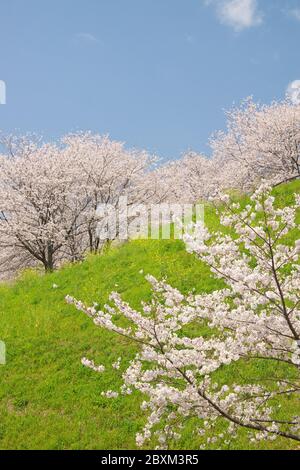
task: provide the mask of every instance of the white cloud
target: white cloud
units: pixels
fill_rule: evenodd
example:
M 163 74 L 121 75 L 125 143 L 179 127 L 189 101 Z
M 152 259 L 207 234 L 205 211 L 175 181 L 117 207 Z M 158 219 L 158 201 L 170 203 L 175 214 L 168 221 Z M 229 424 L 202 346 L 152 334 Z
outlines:
M 75 35 L 76 39 L 82 42 L 96 43 L 100 42 L 98 40 L 93 34 L 85 32 L 81 32 Z
M 196 41 L 195 40 L 194 36 L 190 34 L 186 34 L 185 37 L 185 41 L 190 44 L 192 44 Z
M 296 105 L 300 105 L 300 80 L 295 80 L 288 85 L 287 91 L 286 93 L 288 98 L 290 99 L 292 103 Z
M 0 80 L 0 105 L 2 105 L 6 104 L 6 83 L 2 80 Z
M 297 20 L 300 21 L 300 8 L 296 8 L 296 9 L 289 10 L 289 12 L 290 16 L 291 16 Z
M 261 24 L 263 20 L 263 14 L 259 9 L 257 0 L 205 0 L 205 4 L 214 6 L 218 18 L 220 22 L 231 27 L 238 32 Z

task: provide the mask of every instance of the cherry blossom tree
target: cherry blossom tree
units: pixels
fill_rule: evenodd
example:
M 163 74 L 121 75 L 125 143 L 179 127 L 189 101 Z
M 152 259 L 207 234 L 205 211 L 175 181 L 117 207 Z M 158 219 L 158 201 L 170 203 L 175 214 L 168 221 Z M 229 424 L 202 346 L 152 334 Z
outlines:
M 78 184 L 69 161 L 56 145 L 48 144 L 38 145 L 30 139 L 23 138 L 22 140 L 10 140 L 9 153 L 1 158 L 0 195 L 1 218 L 0 227 L 1 269 L 14 269 L 16 265 L 30 265 L 41 262 L 46 271 L 51 271 L 62 255 L 65 244 L 75 224 L 80 212 L 84 210 L 86 203 L 82 200 Z M 16 260 L 12 264 L 12 257 Z
M 169 439 L 178 439 L 186 421 L 191 418 L 198 420 L 197 430 L 208 446 L 229 441 L 237 435 L 239 429 L 245 428 L 252 442 L 280 437 L 300 442 L 300 426 L 299 409 L 295 409 L 295 416 L 284 408 L 285 399 L 295 399 L 295 405 L 300 392 L 300 252 L 299 225 L 296 218 L 300 207 L 300 196 L 295 194 L 295 204 L 289 207 L 279 208 L 271 192 L 271 187 L 264 183 L 253 195 L 249 204 L 244 208 L 231 201 L 227 195 L 223 197 L 221 221 L 227 231 L 212 233 L 202 224 L 198 224 L 185 237 L 187 250 L 209 265 L 213 275 L 224 282 L 224 286 L 211 293 L 184 295 L 164 282 L 148 276 L 153 292 L 152 302 L 142 305 L 141 311 L 134 310 L 116 293 L 111 294 L 110 303 L 101 310 L 96 305 L 89 307 L 69 296 L 65 300 L 93 319 L 95 324 L 139 343 L 140 349 L 123 374 L 124 383 L 120 390 L 103 392 L 108 398 L 129 394 L 135 389 L 147 396 L 141 407 L 148 416 L 143 432 L 137 435 L 137 443 L 140 447 L 149 439 L 156 439 L 160 448 L 167 447 Z M 230 383 L 224 383 L 215 374 L 234 365 L 242 371 L 245 366 L 254 361 L 266 364 L 282 365 L 283 369 L 275 366 L 271 377 L 264 381 L 255 376 L 240 384 L 235 376 Z M 84 357 L 83 364 L 103 374 L 104 368 Z M 127 319 L 127 326 L 119 322 L 120 315 Z M 202 327 L 209 330 L 209 334 L 201 335 Z
M 8 137 L 1 140 L 7 151 L 0 159 L 0 207 L 1 211 L 0 228 L 0 273 L 14 272 L 23 267 L 42 264 L 46 271 L 52 271 L 57 265 L 66 260 L 76 261 L 81 258 L 87 250 L 97 252 L 101 247 L 101 241 L 97 233 L 97 228 L 101 220 L 97 210 L 102 203 L 117 208 L 121 197 L 126 196 L 128 206 L 147 200 L 153 193 L 148 174 L 154 159 L 144 152 L 126 150 L 123 144 L 91 133 L 82 133 L 65 136 L 58 144 L 45 144 L 31 136 L 25 137 Z
M 144 151 L 126 150 L 123 143 L 110 140 L 107 136 L 94 135 L 90 133 L 79 133 L 66 136 L 63 141 L 66 147 L 66 152 L 70 157 L 74 167 L 80 173 L 82 194 L 88 202 L 88 206 L 83 215 L 83 224 L 86 230 L 88 249 L 92 252 L 98 252 L 103 243 L 99 236 L 98 227 L 102 220 L 102 215 L 98 210 L 99 206 L 104 205 L 115 209 L 119 207 L 120 199 L 126 197 L 128 207 L 137 204 L 145 203 L 153 199 L 154 189 L 152 182 L 150 169 L 157 159 Z M 115 236 L 119 233 L 118 224 Z
M 236 189 L 249 192 L 259 185 L 262 179 L 270 179 L 273 185 L 299 178 L 300 174 L 300 104 L 294 104 L 289 101 L 275 102 L 270 105 L 260 105 L 255 103 L 249 98 L 243 102 L 240 107 L 234 108 L 227 113 L 227 132 L 217 132 L 210 141 L 213 152 L 211 158 L 194 152 L 185 153 L 179 160 L 172 161 L 160 166 L 152 177 L 156 176 L 160 182 L 158 193 L 170 202 L 194 202 L 207 199 L 221 190 Z
M 233 166 L 230 172 L 232 176 L 238 176 L 238 187 L 243 188 L 252 188 L 262 179 L 273 179 L 276 185 L 300 177 L 300 105 L 290 103 L 289 101 L 275 102 L 270 105 L 258 105 L 248 98 L 240 107 L 230 110 L 227 114 L 227 131 L 217 133 L 211 140 L 214 156 L 219 163 L 220 169 L 230 161 Z
M 198 202 L 202 200 L 206 200 L 220 189 L 220 179 L 218 175 L 218 170 L 213 159 L 210 159 L 204 155 L 193 152 L 187 152 L 181 159 L 165 163 L 158 168 L 155 173 L 160 183 L 159 188 L 156 194 L 160 196 L 160 200 L 167 200 L 168 202 L 191 203 Z M 154 174 L 150 175 L 154 180 Z

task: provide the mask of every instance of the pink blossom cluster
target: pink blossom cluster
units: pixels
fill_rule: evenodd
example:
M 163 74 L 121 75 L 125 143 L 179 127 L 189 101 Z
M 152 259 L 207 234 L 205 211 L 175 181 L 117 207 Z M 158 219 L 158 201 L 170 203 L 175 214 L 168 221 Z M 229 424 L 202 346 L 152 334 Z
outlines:
M 262 178 L 271 180 L 276 184 L 300 177 L 300 105 L 288 101 L 280 102 L 274 102 L 270 105 L 262 105 L 255 103 L 249 97 L 242 105 L 227 112 L 227 130 L 215 134 L 211 140 L 214 157 L 222 167 L 224 163 L 229 169 L 232 164 L 236 169 L 235 175 L 231 170 L 231 175 L 234 179 L 234 185 L 238 188 L 248 188 L 253 189 Z M 233 187 L 230 181 L 228 187 Z
M 238 107 L 232 109 L 226 113 L 227 121 L 227 131 L 216 132 L 209 141 L 213 153 L 210 158 L 202 154 L 191 152 L 184 154 L 182 158 L 168 163 L 157 168 L 150 176 L 152 181 L 159 180 L 157 195 L 173 202 L 195 202 L 201 200 L 206 200 L 221 190 L 235 189 L 250 192 L 259 185 L 262 179 L 269 179 L 273 185 L 292 180 L 300 177 L 300 105 L 294 105 L 288 101 L 280 102 L 275 102 L 270 105 L 260 105 L 255 103 L 249 98 Z

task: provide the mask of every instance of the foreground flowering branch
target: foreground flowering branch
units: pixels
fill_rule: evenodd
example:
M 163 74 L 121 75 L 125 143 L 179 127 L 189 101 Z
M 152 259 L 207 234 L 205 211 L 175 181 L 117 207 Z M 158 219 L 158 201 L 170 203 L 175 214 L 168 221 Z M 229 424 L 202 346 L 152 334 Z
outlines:
M 165 282 L 148 276 L 153 292 L 151 304 L 142 304 L 142 312 L 135 311 L 116 293 L 112 293 L 110 299 L 114 306 L 106 305 L 103 311 L 98 311 L 96 306 L 88 308 L 81 302 L 68 296 L 67 300 L 93 319 L 96 324 L 140 343 L 140 350 L 123 375 L 124 384 L 119 393 L 128 395 L 134 388 L 147 396 L 141 407 L 149 414 L 143 433 L 137 435 L 137 444 L 141 446 L 151 438 L 157 439 L 159 447 L 166 447 L 168 440 L 178 438 L 187 418 L 198 418 L 199 423 L 197 431 L 204 436 L 208 431 L 207 444 L 221 441 L 226 443 L 236 435 L 239 428 L 246 428 L 252 441 L 282 437 L 300 442 L 300 417 L 280 413 L 280 404 L 284 404 L 284 397 L 299 398 L 300 388 L 300 240 L 289 242 L 291 234 L 300 229 L 295 220 L 300 204 L 300 196 L 296 194 L 294 207 L 277 208 L 269 186 L 263 184 L 252 197 L 251 203 L 243 209 L 231 202 L 227 196 L 223 197 L 221 223 L 228 227 L 231 234 L 217 233 L 211 234 L 203 224 L 196 225 L 192 233 L 185 235 L 187 249 L 209 265 L 213 274 L 224 281 L 226 287 L 208 294 L 185 296 Z M 216 381 L 215 372 L 236 363 L 242 371 L 247 361 L 255 361 L 284 365 L 284 375 L 274 376 L 264 384 L 256 377 L 249 377 L 249 384 L 230 383 L 225 385 Z M 114 317 L 121 314 L 128 320 L 128 327 L 121 327 Z M 103 368 L 84 358 L 85 365 L 102 373 Z M 201 336 L 202 327 L 209 328 L 210 334 Z M 108 391 L 106 397 L 116 397 L 118 392 Z M 223 421 L 222 432 L 218 431 L 219 417 Z M 210 437 L 214 428 L 214 438 Z

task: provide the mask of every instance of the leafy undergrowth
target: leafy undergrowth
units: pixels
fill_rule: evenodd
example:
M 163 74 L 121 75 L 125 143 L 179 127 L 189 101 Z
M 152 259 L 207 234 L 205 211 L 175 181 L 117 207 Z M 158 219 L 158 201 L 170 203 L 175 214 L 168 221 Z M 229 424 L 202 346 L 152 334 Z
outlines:
M 209 292 L 221 285 L 211 276 L 207 267 L 186 252 L 181 241 L 146 241 L 138 240 L 110 250 L 105 255 L 90 257 L 81 264 L 65 267 L 57 272 L 44 276 L 29 272 L 24 274 L 14 285 L 0 285 L 0 339 L 7 344 L 7 364 L 0 367 L 0 449 L 135 449 L 135 433 L 140 431 L 144 423 L 143 414 L 140 410 L 141 396 L 137 394 L 112 400 L 101 396 L 101 392 L 110 389 L 115 390 L 120 383 L 120 372 L 112 369 L 111 364 L 121 355 L 124 368 L 135 353 L 136 347 L 125 339 L 95 327 L 92 321 L 64 302 L 65 295 L 69 294 L 90 304 L 95 301 L 104 304 L 112 290 L 120 292 L 125 300 L 138 309 L 141 300 L 150 300 L 150 288 L 143 275 L 150 273 L 159 278 L 163 278 L 186 294 L 194 288 L 196 292 Z M 220 381 L 229 383 L 234 379 L 245 383 L 252 377 L 262 380 L 279 373 L 278 366 L 257 364 L 234 365 L 218 372 Z M 201 438 L 193 433 L 193 423 L 189 422 L 180 441 L 173 448 L 186 449 L 200 448 Z M 291 204 L 293 191 L 300 191 L 300 183 L 295 183 L 275 189 L 281 204 Z M 274 442 L 264 442 L 253 445 L 262 449 L 290 449 L 298 447 L 291 441 L 279 439 Z M 98 374 L 83 367 L 80 362 L 83 355 L 107 366 L 107 371 L 102 374 Z M 245 432 L 241 432 L 238 439 L 223 448 L 238 449 L 254 449 L 249 442 Z M 295 415 L 300 413 L 299 401 L 285 399 L 281 413 Z M 213 209 L 208 207 L 205 214 L 207 224 L 213 229 L 218 228 L 218 221 Z

